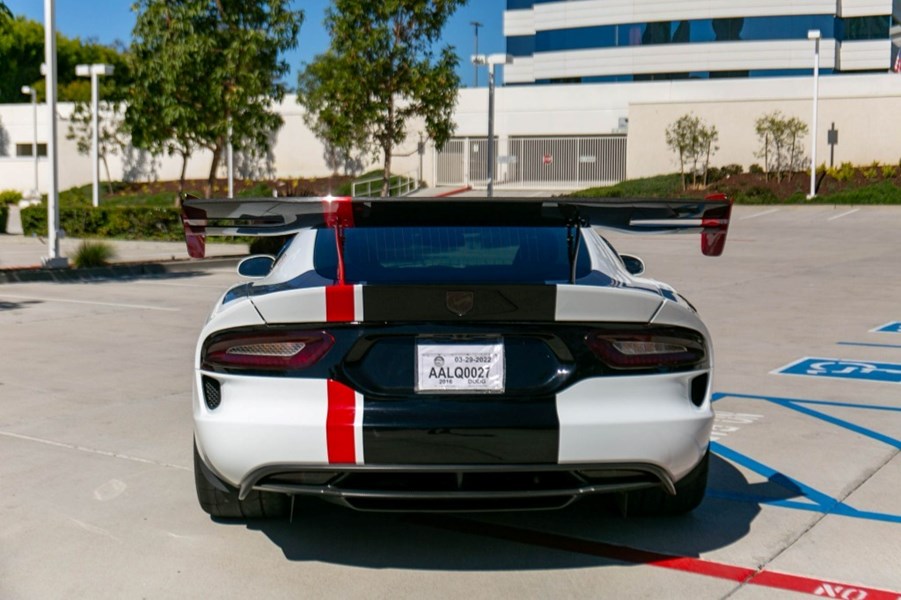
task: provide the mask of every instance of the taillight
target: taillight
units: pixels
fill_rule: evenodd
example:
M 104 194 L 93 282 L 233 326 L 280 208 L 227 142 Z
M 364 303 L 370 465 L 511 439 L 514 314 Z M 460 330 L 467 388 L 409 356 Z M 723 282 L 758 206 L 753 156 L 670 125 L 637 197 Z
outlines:
M 671 331 L 655 332 L 624 332 L 596 331 L 585 337 L 586 344 L 599 359 L 612 368 L 621 369 L 674 368 L 700 366 L 705 362 L 704 344 L 700 336 L 682 335 Z
M 205 347 L 202 362 L 202 368 L 210 370 L 230 370 L 239 369 L 273 371 L 281 371 L 305 369 L 313 365 L 321 359 L 334 344 L 334 338 L 325 331 L 285 331 L 257 332 L 234 333 L 215 338 Z

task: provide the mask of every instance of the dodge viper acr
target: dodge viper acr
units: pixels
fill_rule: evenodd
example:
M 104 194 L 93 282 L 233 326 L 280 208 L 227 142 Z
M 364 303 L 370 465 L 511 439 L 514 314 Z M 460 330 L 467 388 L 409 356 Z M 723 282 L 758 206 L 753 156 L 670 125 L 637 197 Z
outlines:
M 643 233 L 700 233 L 703 254 L 716 256 L 723 252 L 732 203 L 721 195 L 704 200 L 468 199 L 350 199 L 186 200 L 182 209 L 189 254 L 203 257 L 207 235 L 290 236 L 277 256 L 259 255 L 244 259 L 237 269 L 248 281 L 230 288 L 216 304 L 197 344 L 193 399 L 195 483 L 201 508 L 216 518 L 247 518 L 286 515 L 294 495 L 312 495 L 360 510 L 514 510 L 560 508 L 588 494 L 615 493 L 625 514 L 679 514 L 695 509 L 705 495 L 713 414 L 710 398 L 713 358 L 709 332 L 690 303 L 670 286 L 641 276 L 644 266 L 639 258 L 619 254 L 599 232 L 604 229 Z

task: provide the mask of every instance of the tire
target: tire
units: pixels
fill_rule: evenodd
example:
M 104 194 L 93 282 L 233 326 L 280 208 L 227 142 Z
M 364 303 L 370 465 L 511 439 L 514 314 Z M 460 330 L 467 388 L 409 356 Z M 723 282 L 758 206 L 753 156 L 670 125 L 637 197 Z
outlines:
M 215 477 L 201 459 L 195 443 L 194 448 L 194 472 L 197 497 L 201 508 L 212 517 L 222 519 L 253 519 L 286 517 L 291 506 L 287 495 L 269 492 L 251 491 L 245 499 L 239 500 L 238 490 Z
M 676 495 L 670 495 L 660 487 L 637 490 L 623 493 L 618 497 L 620 513 L 625 517 L 662 516 L 676 516 L 689 513 L 700 505 L 704 498 L 706 490 L 709 466 L 709 449 L 700 462 L 682 479 L 675 484 Z

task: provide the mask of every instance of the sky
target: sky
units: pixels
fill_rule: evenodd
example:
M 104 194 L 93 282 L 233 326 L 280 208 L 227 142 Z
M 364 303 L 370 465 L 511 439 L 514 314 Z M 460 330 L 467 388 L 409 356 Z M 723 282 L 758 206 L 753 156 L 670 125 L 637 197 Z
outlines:
M 132 0 L 56 0 L 55 5 L 57 30 L 68 37 L 78 37 L 84 40 L 93 39 L 105 45 L 118 39 L 128 45 L 136 16 L 131 10 Z M 506 0 L 468 0 L 467 4 L 457 10 L 445 27 L 443 41 L 455 47 L 460 59 L 458 70 L 462 86 L 469 87 L 474 84 L 474 70 L 469 61 L 475 47 L 473 20 L 482 23 L 483 27 L 479 28 L 479 52 L 488 54 L 506 51 L 502 23 L 502 14 L 506 4 Z M 330 4 L 329 0 L 293 0 L 294 9 L 304 10 L 305 15 L 298 40 L 298 47 L 285 55 L 293 71 L 287 81 L 293 86 L 296 81 L 296 75 L 301 65 L 327 49 L 329 41 L 323 22 L 326 7 Z M 44 0 L 3 0 L 12 12 L 43 23 L 44 17 Z M 487 77 L 483 67 L 478 76 L 479 87 L 487 85 Z

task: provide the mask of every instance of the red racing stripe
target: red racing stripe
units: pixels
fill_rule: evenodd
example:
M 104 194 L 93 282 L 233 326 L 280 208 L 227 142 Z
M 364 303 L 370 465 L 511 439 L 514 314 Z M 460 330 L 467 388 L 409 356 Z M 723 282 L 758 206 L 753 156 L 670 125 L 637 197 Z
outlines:
M 326 299 L 326 320 L 329 322 L 351 322 L 355 320 L 354 307 L 354 285 L 334 285 L 325 287 Z
M 354 390 L 339 382 L 329 379 L 327 382 L 328 406 L 326 424 L 326 433 L 328 460 L 330 464 L 341 463 L 354 464 L 356 460 L 354 428 L 355 412 L 355 394 Z

